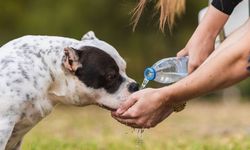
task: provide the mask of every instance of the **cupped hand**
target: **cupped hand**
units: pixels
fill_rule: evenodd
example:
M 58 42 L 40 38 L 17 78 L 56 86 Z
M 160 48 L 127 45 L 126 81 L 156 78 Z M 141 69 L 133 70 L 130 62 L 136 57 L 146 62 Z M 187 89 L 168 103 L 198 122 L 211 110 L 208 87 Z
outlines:
M 161 93 L 160 89 L 156 89 L 149 88 L 142 90 L 141 90 L 132 94 L 121 106 L 116 112 L 112 112 L 112 117 L 114 118 L 118 121 L 126 125 L 136 128 L 150 128 L 155 126 L 167 117 L 173 112 L 173 108 L 168 104 L 167 103 L 165 97 Z

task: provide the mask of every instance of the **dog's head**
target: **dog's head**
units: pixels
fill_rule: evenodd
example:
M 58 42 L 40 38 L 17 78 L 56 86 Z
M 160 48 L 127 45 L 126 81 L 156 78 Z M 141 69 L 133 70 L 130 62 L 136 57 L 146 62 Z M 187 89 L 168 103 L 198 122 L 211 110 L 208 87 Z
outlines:
M 120 103 L 124 101 L 130 94 L 138 90 L 138 85 L 133 79 L 129 78 L 126 74 L 126 63 L 116 50 L 116 49 L 107 43 L 96 38 L 93 32 L 91 31 L 84 35 L 80 43 L 77 47 L 68 47 L 64 49 L 65 55 L 63 62 L 63 66 L 66 71 L 68 71 L 67 78 L 67 91 L 68 97 L 67 103 L 69 103 L 80 106 L 91 104 L 97 104 L 103 107 L 111 109 L 115 109 L 119 107 Z

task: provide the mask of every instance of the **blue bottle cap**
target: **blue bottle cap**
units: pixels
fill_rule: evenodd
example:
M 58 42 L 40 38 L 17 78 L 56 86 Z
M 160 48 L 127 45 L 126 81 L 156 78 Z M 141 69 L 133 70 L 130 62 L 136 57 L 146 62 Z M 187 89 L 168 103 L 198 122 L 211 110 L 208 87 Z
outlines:
M 144 72 L 144 76 L 146 79 L 150 81 L 155 79 L 156 75 L 156 72 L 154 68 L 150 67 L 149 67 L 147 68 L 146 68 Z

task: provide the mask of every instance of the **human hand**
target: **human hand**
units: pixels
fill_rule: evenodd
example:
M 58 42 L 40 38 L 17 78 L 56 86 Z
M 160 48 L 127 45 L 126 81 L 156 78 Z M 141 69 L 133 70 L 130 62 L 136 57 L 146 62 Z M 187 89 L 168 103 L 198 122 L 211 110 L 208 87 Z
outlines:
M 165 98 L 161 93 L 160 89 L 156 89 L 148 88 L 147 89 L 141 90 L 132 94 L 121 106 L 116 112 L 112 112 L 112 117 L 116 119 L 118 121 L 126 125 L 136 128 L 149 128 L 154 127 L 163 120 L 170 115 L 173 111 L 173 109 L 171 105 L 167 103 L 166 99 Z
M 229 17 L 230 16 L 220 11 L 216 8 L 214 6 L 210 5 L 205 15 L 196 29 L 194 33 L 190 39 L 187 44 L 177 55 L 179 57 L 188 55 L 189 57 L 188 72 L 191 73 L 202 64 L 207 57 L 211 54 L 214 49 L 215 40 L 218 34 L 225 24 Z
M 177 57 L 189 56 L 188 68 L 188 72 L 189 74 L 191 73 L 201 65 L 212 52 L 214 49 L 215 39 L 211 37 L 204 37 L 201 35 L 197 35 L 197 33 L 194 33 L 194 34 L 183 49 L 177 53 Z

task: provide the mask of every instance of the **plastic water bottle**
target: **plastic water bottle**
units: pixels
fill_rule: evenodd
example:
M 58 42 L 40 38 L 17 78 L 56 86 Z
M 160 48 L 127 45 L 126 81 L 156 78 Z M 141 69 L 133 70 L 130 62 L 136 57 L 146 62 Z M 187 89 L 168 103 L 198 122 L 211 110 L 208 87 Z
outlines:
M 149 81 L 155 81 L 159 83 L 166 84 L 170 84 L 176 82 L 181 79 L 188 75 L 188 56 L 184 57 L 175 57 L 165 58 L 156 62 L 152 67 L 149 67 L 145 69 L 144 73 L 144 77 L 145 77 L 143 82 L 141 88 L 142 89 L 146 86 Z

